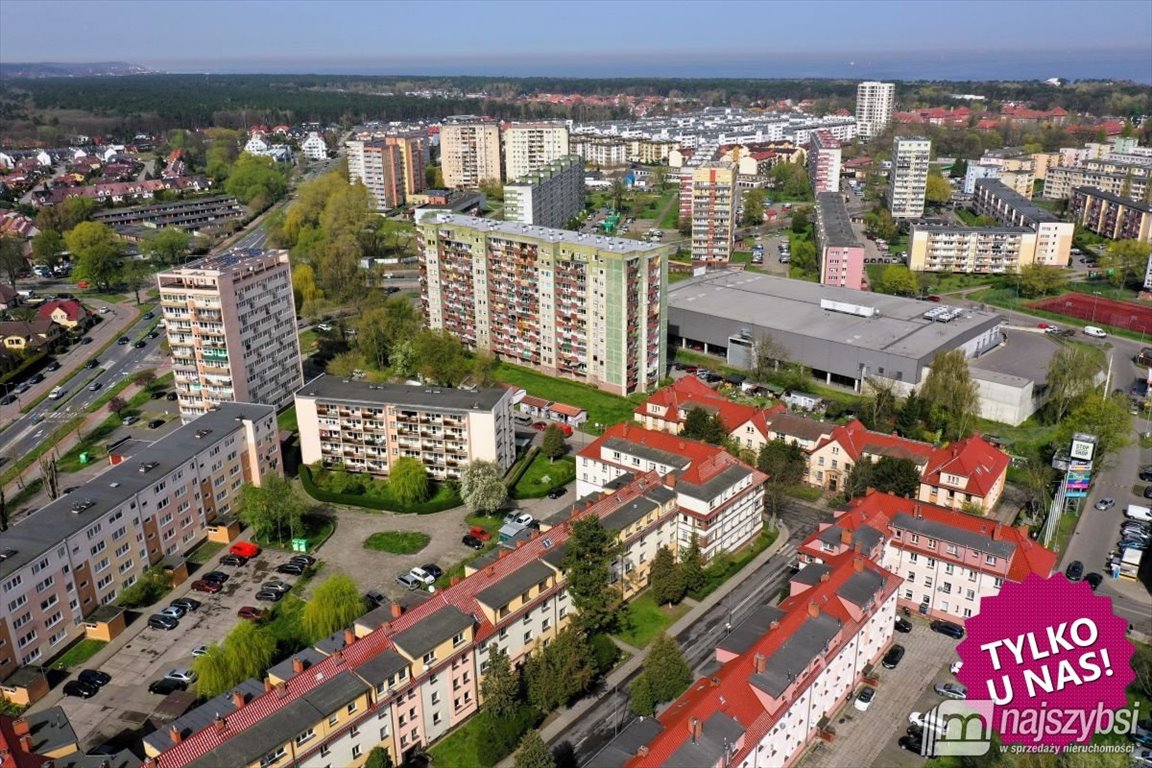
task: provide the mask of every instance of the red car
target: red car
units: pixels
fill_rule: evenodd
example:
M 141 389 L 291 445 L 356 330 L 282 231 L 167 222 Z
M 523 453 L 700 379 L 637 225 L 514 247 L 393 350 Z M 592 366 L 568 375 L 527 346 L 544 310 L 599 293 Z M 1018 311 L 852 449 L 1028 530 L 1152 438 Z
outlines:
M 470 529 L 469 534 L 470 535 L 481 541 L 490 541 L 491 535 L 487 530 L 482 527 L 477 526 Z
M 257 556 L 261 553 L 261 548 L 252 543 L 244 541 L 240 541 L 232 545 L 229 549 L 229 553 L 239 556 L 250 559 Z
M 1039 329 L 1046 329 L 1044 330 L 1054 327 L 1048 323 L 1044 322 L 1039 322 L 1036 327 Z
M 261 609 L 251 606 L 243 606 L 238 611 L 237 616 L 244 619 L 254 620 L 258 620 L 262 618 L 263 612 Z
M 535 422 L 531 425 L 534 430 L 540 431 L 544 431 L 548 426 L 545 422 L 539 421 Z
M 199 580 L 192 583 L 191 588 L 194 591 L 203 592 L 213 594 L 220 592 L 223 588 L 223 584 L 213 581 Z
M 557 426 L 560 428 L 565 437 L 572 437 L 574 430 L 570 425 L 566 424 L 558 424 Z

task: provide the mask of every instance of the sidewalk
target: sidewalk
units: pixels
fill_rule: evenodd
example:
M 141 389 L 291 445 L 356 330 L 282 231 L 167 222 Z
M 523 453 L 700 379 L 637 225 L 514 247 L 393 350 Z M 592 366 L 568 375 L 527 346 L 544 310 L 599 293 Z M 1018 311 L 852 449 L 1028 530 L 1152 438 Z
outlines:
M 782 522 L 778 522 L 779 534 L 773 544 L 765 550 L 739 572 L 698 603 L 667 630 L 668 635 L 676 637 L 695 623 L 710 609 L 720 602 L 746 577 L 766 563 L 789 542 L 790 532 Z M 579 719 L 598 702 L 600 698 L 584 698 L 569 708 L 559 712 L 557 717 L 542 728 L 540 734 L 545 743 L 550 743 L 559 738 L 571 723 Z M 605 678 L 603 689 L 607 694 L 624 684 L 641 668 L 646 651 L 636 651 L 632 657 L 615 669 Z M 513 765 L 514 757 L 510 756 L 498 764 L 502 768 L 508 768 Z M 617 641 L 618 646 L 623 645 Z

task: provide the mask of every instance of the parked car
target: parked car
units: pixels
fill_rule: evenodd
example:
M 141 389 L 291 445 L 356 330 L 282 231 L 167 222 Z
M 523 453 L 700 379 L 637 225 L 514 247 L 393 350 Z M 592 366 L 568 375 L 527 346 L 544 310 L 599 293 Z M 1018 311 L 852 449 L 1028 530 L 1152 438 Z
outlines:
M 256 601 L 269 602 L 277 602 L 282 599 L 283 593 L 276 590 L 267 590 L 263 589 L 256 592 L 255 597 Z
M 961 700 L 966 699 L 966 688 L 958 683 L 952 683 L 939 683 L 934 686 L 934 690 L 937 694 L 950 699 Z
M 1152 484 L 1144 487 L 1142 494 L 1145 499 L 1152 499 Z
M 288 562 L 277 567 L 274 572 L 287 575 L 302 575 L 305 569 L 303 565 L 296 563 Z
M 1074 582 L 1079 581 L 1083 578 L 1084 568 L 1082 561 L 1074 560 L 1066 568 L 1065 575 L 1068 580 Z
M 867 711 L 875 696 L 875 689 L 870 686 L 865 686 L 855 698 L 854 705 L 855 709 L 862 712 Z
M 191 585 L 191 590 L 201 592 L 212 594 L 218 593 L 223 589 L 223 585 L 218 582 L 203 580 L 196 580 Z
M 166 631 L 170 631 L 176 628 L 180 624 L 178 620 L 168 615 L 158 614 L 154 614 L 148 618 L 148 627 L 155 629 L 161 629 Z
M 80 682 L 100 688 L 107 684 L 112 680 L 111 676 L 104 672 L 93 669 L 84 669 L 78 674 L 77 678 Z
M 28 383 L 30 385 L 34 385 L 43 382 L 45 379 L 44 375 L 40 373 L 37 373 L 29 378 Z
M 421 581 L 410 573 L 404 573 L 396 576 L 396 582 L 403 587 L 409 590 L 415 590 L 421 586 Z
M 248 562 L 247 558 L 231 554 L 223 556 L 220 560 L 220 566 L 226 566 L 239 567 L 244 565 Z
M 289 560 L 290 563 L 298 563 L 306 567 L 311 567 L 315 565 L 318 560 L 314 557 L 303 554 L 298 554 L 293 556 Z
M 954 676 L 958 675 L 959 671 L 962 669 L 963 663 L 962 661 L 954 661 L 950 666 L 950 671 Z
M 905 653 L 905 648 L 901 645 L 897 644 L 892 646 L 882 659 L 882 667 L 889 669 L 894 669 L 901 661 Z
M 430 585 L 434 583 L 435 577 L 420 567 L 414 567 L 408 572 L 412 577 L 424 585 Z
M 191 655 L 194 657 L 199 657 L 208 654 L 208 645 L 198 645 L 192 650 Z
M 387 597 L 382 593 L 376 590 L 370 590 L 365 593 L 365 600 L 375 607 L 378 608 L 388 603 Z
M 475 550 L 483 549 L 484 545 L 483 541 L 470 534 L 467 534 L 462 537 L 462 543 Z
M 272 590 L 282 593 L 286 593 L 291 590 L 293 585 L 282 580 L 276 579 L 266 582 L 260 586 L 260 590 Z
M 551 489 L 546 496 L 550 499 L 557 499 L 566 493 L 566 488 L 562 486 Z
M 261 609 L 253 606 L 243 606 L 236 612 L 239 618 L 251 620 L 258 620 L 262 617 L 263 613 Z
M 148 690 L 150 693 L 160 695 L 167 695 L 177 691 L 182 691 L 187 688 L 187 684 L 183 682 L 166 678 L 161 679 L 153 682 L 149 685 Z
M 46 365 L 45 370 L 49 372 L 53 372 L 59 370 L 62 364 L 55 360 L 54 360 Z
M 230 579 L 230 575 L 220 571 L 210 571 L 202 576 L 200 580 L 216 582 L 222 585 Z
M 517 513 L 513 512 L 506 516 L 504 520 L 504 524 L 509 525 L 514 525 L 522 527 L 527 527 L 534 521 L 534 517 L 530 514 L 526 513 Z
M 164 419 L 157 418 L 149 421 L 147 425 L 149 429 L 156 429 L 160 427 L 165 423 Z
M 75 697 L 79 697 L 85 699 L 91 698 L 97 694 L 99 690 L 96 686 L 82 682 L 78 680 L 74 680 L 66 683 L 63 687 L 62 691 L 64 696 Z
M 229 547 L 229 553 L 235 555 L 250 559 L 259 555 L 262 551 L 260 547 L 250 542 L 244 541 L 237 541 Z
M 1096 502 L 1094 506 L 1096 510 L 1104 511 L 1110 509 L 1115 506 L 1116 500 L 1112 497 L 1105 497 Z
M 183 607 L 175 605 L 171 605 L 160 611 L 159 615 L 168 616 L 178 620 L 184 617 L 187 611 Z
M 539 431 L 544 431 L 548 426 L 545 422 L 539 421 L 531 424 L 532 429 Z
M 1107 334 L 1104 330 L 1098 327 L 1089 325 L 1084 327 L 1082 330 L 1085 335 L 1093 338 L 1106 338 Z
M 165 678 L 188 684 L 194 683 L 198 678 L 197 674 L 189 668 L 182 667 L 173 669 L 166 673 Z
M 0 398 L 0 405 L 7 405 L 17 402 L 17 397 L 11 394 L 7 394 Z
M 1096 591 L 1102 582 L 1104 577 L 1100 573 L 1094 572 L 1089 572 L 1084 578 L 1085 583 L 1087 583 L 1092 591 Z
M 958 639 L 962 639 L 965 633 L 963 627 L 955 623 L 941 620 L 936 620 L 931 622 L 930 627 L 933 631 Z
M 485 529 L 479 526 L 475 526 L 470 529 L 468 536 L 469 535 L 482 542 L 487 541 L 491 538 L 491 534 Z
M 117 339 L 117 345 L 127 345 L 130 343 L 130 339 L 126 336 L 122 336 Z
M 178 393 L 174 392 L 169 392 L 165 395 L 165 399 L 169 401 L 176 401 L 178 398 Z
M 202 602 L 189 597 L 182 597 L 172 601 L 172 605 L 177 605 L 182 607 L 189 611 L 195 611 L 202 606 Z
M 422 570 L 426 572 L 434 578 L 440 578 L 443 574 L 443 570 L 437 565 L 429 563 L 430 564 L 425 564 L 420 567 Z
M 121 425 L 128 426 L 135 423 L 139 421 L 139 417 L 132 415 L 127 416 L 121 416 Z
M 912 629 L 912 624 L 907 620 L 903 618 L 897 618 L 895 622 L 895 630 L 902 633 L 909 633 Z

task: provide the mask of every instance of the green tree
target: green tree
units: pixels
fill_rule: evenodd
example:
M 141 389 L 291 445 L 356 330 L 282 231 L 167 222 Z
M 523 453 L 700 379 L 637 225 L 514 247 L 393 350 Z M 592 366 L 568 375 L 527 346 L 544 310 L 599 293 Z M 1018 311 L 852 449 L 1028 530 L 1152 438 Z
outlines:
M 75 260 L 75 266 L 72 276 L 76 282 L 86 281 L 94 285 L 97 289 L 106 291 L 120 274 L 122 253 L 122 245 L 120 239 L 108 225 L 102 223 L 85 221 L 78 224 L 64 235 L 65 241 Z
M 745 194 L 742 221 L 742 225 L 748 227 L 755 227 L 764 224 L 764 212 L 766 195 L 764 190 L 760 188 L 754 188 L 749 190 Z
M 293 288 L 295 306 L 298 312 L 302 312 L 306 310 L 312 310 L 315 306 L 315 302 L 322 298 L 323 294 L 317 286 L 314 268 L 308 264 L 299 264 L 292 269 L 291 277 Z
M 899 233 L 899 229 L 889 210 L 885 208 L 875 208 L 864 215 L 866 230 L 878 238 L 889 241 L 896 237 Z
M 681 435 L 688 439 L 704 441 L 716 445 L 722 444 L 727 438 L 728 434 L 723 421 L 719 414 L 711 414 L 699 407 L 692 407 L 686 416 L 683 429 Z
M 88 220 L 95 211 L 97 206 L 96 202 L 90 198 L 74 197 L 65 200 L 58 204 L 40 209 L 36 217 L 36 226 L 39 231 L 52 230 L 62 233 L 70 230 L 80 223 Z
M 1127 284 L 1128 280 L 1135 275 L 1144 276 L 1152 246 L 1148 243 L 1137 240 L 1119 240 L 1110 244 L 1102 256 L 1100 262 L 1101 266 L 1110 271 L 1110 279 L 1114 285 L 1121 287 Z
M 146 238 L 143 250 L 154 260 L 165 265 L 180 265 L 188 255 L 191 243 L 190 235 L 185 231 L 176 227 L 165 227 Z
M 254 156 L 248 153 L 241 153 L 231 169 L 224 185 L 225 191 L 245 204 L 257 208 L 266 207 L 282 197 L 287 191 L 287 181 L 284 173 L 271 158 Z
M 657 703 L 650 678 L 647 673 L 643 671 L 635 677 L 630 688 L 630 708 L 637 714 L 643 717 L 654 716 Z
M 930 173 L 927 179 L 925 195 L 925 202 L 936 205 L 942 205 L 946 203 L 951 199 L 952 191 L 952 187 L 944 177 L 937 173 Z
M 481 681 L 482 708 L 497 718 L 510 718 L 515 714 L 520 704 L 520 681 L 516 672 L 512 669 L 508 655 L 499 645 L 490 644 L 489 649 L 488 668 Z
M 1062 268 L 1044 266 L 1036 264 L 1030 264 L 1023 267 L 1020 271 L 1018 284 L 1020 295 L 1028 298 L 1056 294 L 1063 292 L 1067 286 L 1068 280 L 1067 274 Z
M 799 207 L 793 210 L 791 220 L 791 231 L 796 234 L 805 234 L 811 225 L 810 213 L 808 207 Z
M 818 280 L 820 273 L 820 266 L 816 257 L 816 244 L 809 240 L 802 240 L 796 242 L 792 249 L 791 262 L 792 272 L 799 273 L 803 279 Z
M 313 592 L 311 599 L 306 602 L 301 617 L 301 625 L 312 643 L 318 641 L 338 630 L 349 626 L 364 613 L 365 605 L 364 600 L 355 582 L 346 574 L 334 574 L 318 585 Z
M 514 768 L 556 768 L 556 761 L 537 730 L 531 730 L 522 739 L 514 760 Z
M 932 411 L 934 420 L 943 431 L 945 439 L 954 440 L 966 437 L 979 414 L 979 402 L 977 386 L 971 376 L 967 359 L 962 348 L 938 354 L 932 363 L 931 368 L 919 392 L 919 397 Z
M 681 565 L 684 576 L 686 589 L 689 594 L 697 592 L 704 586 L 706 578 L 704 571 L 704 560 L 696 534 L 692 533 L 688 549 L 681 554 Z
M 137 305 L 141 304 L 140 290 L 150 284 L 154 282 L 155 271 L 150 263 L 139 259 L 130 259 L 123 263 L 121 271 L 121 278 L 125 287 L 133 291 Z
M 921 474 L 916 464 L 910 459 L 883 456 L 872 465 L 872 485 L 879 490 L 903 497 L 915 498 L 918 494 Z M 860 463 L 867 463 L 866 459 Z
M 920 424 L 922 417 L 922 404 L 915 390 L 911 390 L 905 400 L 897 417 L 896 428 L 903 437 L 913 437 L 919 434 Z
M 589 687 L 596 674 L 592 661 L 595 657 L 582 627 L 570 625 L 556 635 L 552 643 L 538 650 L 527 660 L 524 670 L 525 688 L 529 703 L 542 713 L 546 713 L 569 701 Z
M 394 768 L 394 764 L 390 752 L 380 745 L 372 748 L 368 754 L 367 759 L 363 768 Z
M 495 462 L 476 460 L 464 467 L 460 479 L 460 496 L 469 512 L 476 514 L 493 514 L 505 504 L 508 494 L 507 487 L 503 480 L 503 472 Z
M 623 211 L 624 204 L 628 193 L 628 188 L 623 177 L 616 177 L 612 179 L 610 191 L 610 196 L 612 200 L 614 210 L 618 212 Z
M 683 570 L 676 561 L 673 552 L 666 546 L 662 546 L 656 552 L 649 575 L 649 586 L 653 597 L 658 605 L 671 604 L 677 604 L 682 600 L 686 592 L 686 585 Z
M 446 331 L 425 329 L 418 334 L 414 340 L 413 347 L 419 373 L 430 383 L 443 386 L 455 386 L 467 375 L 470 366 L 466 351 L 459 340 Z
M 769 476 L 765 486 L 765 502 L 768 513 L 775 516 L 781 513 L 787 489 L 802 483 L 807 473 L 807 464 L 804 452 L 798 445 L 780 440 L 771 440 L 762 445 L 757 456 L 757 468 Z
M 874 466 L 872 462 L 866 459 L 862 459 L 854 464 L 845 479 L 842 488 L 843 497 L 848 500 L 863 496 L 869 487 L 875 487 L 873 480 Z
M 297 495 L 292 485 L 280 475 L 270 472 L 262 478 L 260 485 L 245 484 L 241 490 L 238 506 L 240 518 L 254 530 L 256 537 L 268 541 L 285 541 L 285 529 L 289 538 L 294 538 L 297 531 L 301 529 L 303 516 L 306 508 L 304 501 Z
M 416 337 L 420 330 L 421 318 L 413 303 L 407 299 L 398 297 L 390 297 L 382 306 L 368 310 L 361 314 L 356 325 L 356 348 L 376 367 L 381 369 L 394 363 L 393 356 L 395 348 L 402 343 Z M 456 353 L 450 349 L 451 355 Z
M 916 275 L 907 266 L 896 264 L 886 266 L 882 273 L 881 279 L 877 290 L 888 294 L 904 296 L 914 295 L 918 291 L 919 287 Z
M 949 174 L 951 178 L 958 179 L 964 178 L 966 175 L 968 165 L 968 161 L 962 157 L 954 161 Z
M 543 432 L 542 439 L 542 452 L 552 461 L 564 455 L 567 450 L 567 446 L 564 435 L 559 426 L 555 424 L 549 424 Z
M 36 263 L 51 268 L 57 267 L 61 260 L 61 254 L 67 249 L 63 236 L 56 230 L 49 229 L 42 231 L 32 239 L 33 256 Z
M 661 632 L 652 642 L 643 663 L 644 672 L 648 676 L 655 700 L 661 702 L 674 700 L 688 688 L 692 681 L 692 669 L 684 657 L 676 640 Z
M 427 470 L 424 465 L 419 459 L 412 457 L 401 457 L 394 462 L 389 476 L 388 487 L 394 498 L 402 505 L 412 505 L 425 501 L 428 497 L 430 490 Z
M 228 692 L 244 680 L 254 677 L 260 677 L 273 660 L 276 649 L 276 639 L 249 621 L 236 624 L 221 643 L 210 645 L 206 654 L 193 660 L 192 668 L 197 674 L 197 694 L 202 697 L 209 698 Z
M 1132 418 L 1128 410 L 1128 400 L 1123 394 L 1106 397 L 1091 396 L 1083 398 L 1058 425 L 1053 445 L 1058 449 L 1066 449 L 1071 443 L 1072 434 L 1086 433 L 1097 437 L 1094 465 L 1107 468 L 1112 457 L 1116 455 L 1130 442 L 1132 430 Z
M 27 268 L 27 263 L 23 253 L 24 246 L 21 240 L 13 236 L 2 236 L 0 240 L 0 272 L 7 276 L 11 286 L 15 289 L 18 276 Z
M 578 614 L 578 623 L 591 633 L 607 632 L 614 626 L 617 619 L 616 609 L 622 603 L 622 598 L 610 585 L 612 578 L 611 565 L 619 553 L 619 546 L 613 534 L 605 528 L 597 517 L 584 516 L 573 522 L 562 567 L 568 577 L 568 590 Z
M 790 198 L 806 200 L 812 199 L 812 192 L 807 170 L 802 163 L 782 162 L 774 166 L 769 173 L 770 183 L 777 194 Z
M 1102 372 L 1105 362 L 1102 351 L 1096 348 L 1081 344 L 1063 344 L 1050 360 L 1047 376 L 1049 394 L 1045 409 L 1051 423 L 1059 423 L 1076 403 L 1095 388 L 1097 376 Z

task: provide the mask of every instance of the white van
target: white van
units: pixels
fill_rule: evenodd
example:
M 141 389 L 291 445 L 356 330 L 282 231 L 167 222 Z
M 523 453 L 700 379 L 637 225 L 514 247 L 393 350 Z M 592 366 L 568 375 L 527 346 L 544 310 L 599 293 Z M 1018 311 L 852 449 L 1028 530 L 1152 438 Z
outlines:
M 1085 326 L 1083 329 L 1083 333 L 1088 336 L 1096 338 L 1107 338 L 1107 333 L 1102 329 L 1095 326 Z
M 1129 519 L 1136 520 L 1142 522 L 1152 522 L 1152 508 L 1133 504 L 1129 504 L 1125 512 L 1125 517 Z

